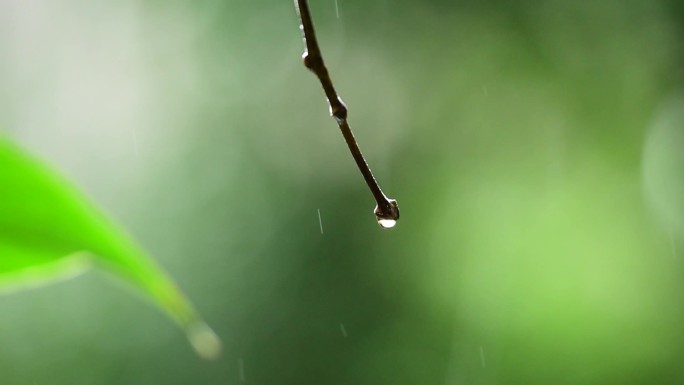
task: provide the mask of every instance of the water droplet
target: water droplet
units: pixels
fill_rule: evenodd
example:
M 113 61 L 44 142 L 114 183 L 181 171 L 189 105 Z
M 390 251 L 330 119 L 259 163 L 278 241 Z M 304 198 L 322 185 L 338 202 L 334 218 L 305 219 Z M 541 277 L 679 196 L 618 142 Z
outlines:
M 377 219 L 378 223 L 382 228 L 387 229 L 392 228 L 396 225 L 397 221 L 393 219 Z
M 385 229 L 393 228 L 396 224 L 400 216 L 399 211 L 398 205 L 396 200 L 384 197 L 385 202 L 381 202 L 375 207 L 374 212 L 377 221 L 380 226 Z

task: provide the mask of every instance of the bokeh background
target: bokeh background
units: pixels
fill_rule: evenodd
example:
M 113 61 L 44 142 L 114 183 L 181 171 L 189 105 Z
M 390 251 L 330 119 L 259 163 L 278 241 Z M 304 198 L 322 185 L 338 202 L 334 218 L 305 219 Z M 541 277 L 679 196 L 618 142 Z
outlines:
M 684 384 L 684 3 L 678 0 L 534 1 L 413 1 L 311 0 L 311 7 L 325 59 L 350 113 L 350 123 L 384 190 L 400 202 L 402 218 L 395 230 L 380 230 L 371 214 L 374 204 L 327 109 L 319 84 L 300 62 L 302 44 L 292 1 L 170 1 L 0 0 L 0 126 L 5 133 L 70 177 L 138 239 L 177 281 L 223 339 L 226 351 L 216 363 L 197 358 L 180 331 L 163 313 L 98 271 L 48 288 L 0 297 L 0 383 L 9 384 Z

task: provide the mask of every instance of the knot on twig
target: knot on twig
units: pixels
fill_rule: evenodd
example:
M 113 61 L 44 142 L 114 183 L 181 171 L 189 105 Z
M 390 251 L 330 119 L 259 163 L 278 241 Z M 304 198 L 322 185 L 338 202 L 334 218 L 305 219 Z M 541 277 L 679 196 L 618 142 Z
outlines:
M 321 56 L 312 55 L 307 51 L 305 51 L 302 56 L 303 63 L 306 68 L 315 73 L 317 73 L 317 70 L 320 65 L 321 61 Z
M 346 120 L 348 115 L 348 111 L 346 106 L 340 97 L 338 95 L 336 103 L 331 103 L 330 108 L 330 113 L 333 118 L 340 124 Z

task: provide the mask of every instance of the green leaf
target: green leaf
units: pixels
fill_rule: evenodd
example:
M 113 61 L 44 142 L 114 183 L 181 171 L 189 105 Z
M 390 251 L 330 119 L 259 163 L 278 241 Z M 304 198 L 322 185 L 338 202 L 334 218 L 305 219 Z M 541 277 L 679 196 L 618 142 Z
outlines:
M 195 350 L 203 357 L 212 358 L 220 355 L 220 340 L 202 320 L 189 302 L 172 281 L 150 257 L 119 227 L 109 220 L 81 193 L 67 180 L 42 163 L 31 157 L 8 140 L 0 135 L 0 291 L 5 292 L 39 286 L 82 273 L 92 266 L 104 269 L 125 280 L 144 293 L 169 314 L 186 332 Z

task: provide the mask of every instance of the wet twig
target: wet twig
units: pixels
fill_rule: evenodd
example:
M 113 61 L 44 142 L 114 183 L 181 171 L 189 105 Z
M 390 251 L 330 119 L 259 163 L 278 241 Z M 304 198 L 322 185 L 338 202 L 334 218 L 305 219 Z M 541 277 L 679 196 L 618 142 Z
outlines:
M 382 191 L 371 171 L 357 143 L 347 121 L 348 110 L 344 103 L 337 93 L 324 62 L 316 37 L 314 27 L 310 13 L 307 0 L 295 0 L 295 4 L 300 20 L 300 28 L 303 33 L 305 48 L 303 59 L 304 65 L 318 77 L 330 106 L 330 114 L 336 120 L 355 161 L 376 201 L 377 205 L 374 212 L 379 224 L 386 228 L 393 227 L 399 218 L 399 208 L 396 200 L 387 197 Z

